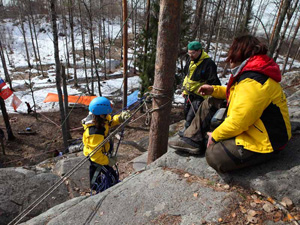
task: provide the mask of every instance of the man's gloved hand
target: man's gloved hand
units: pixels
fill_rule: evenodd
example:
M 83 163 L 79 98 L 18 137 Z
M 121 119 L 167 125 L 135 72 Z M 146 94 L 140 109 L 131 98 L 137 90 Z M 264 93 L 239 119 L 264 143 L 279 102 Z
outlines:
M 119 121 L 122 123 L 123 122 L 128 119 L 131 115 L 129 110 L 125 111 L 124 111 L 120 113 Z
M 117 162 L 117 157 L 115 156 L 110 158 L 109 159 L 109 164 L 107 164 L 111 167 L 113 167 Z

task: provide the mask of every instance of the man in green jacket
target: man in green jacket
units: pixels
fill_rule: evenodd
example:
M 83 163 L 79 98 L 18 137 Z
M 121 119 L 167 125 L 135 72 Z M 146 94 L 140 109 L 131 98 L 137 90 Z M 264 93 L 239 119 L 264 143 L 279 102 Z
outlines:
M 200 87 L 204 84 L 216 85 L 220 85 L 220 81 L 217 75 L 217 67 L 213 60 L 209 56 L 202 48 L 201 43 L 197 41 L 193 41 L 188 44 L 188 52 L 189 58 L 184 69 L 185 78 L 183 84 L 182 91 L 183 89 L 182 95 L 185 99 L 184 109 L 184 113 L 186 121 L 185 125 L 185 129 L 189 127 L 198 109 L 200 104 L 201 104 L 205 97 L 202 96 L 197 92 Z

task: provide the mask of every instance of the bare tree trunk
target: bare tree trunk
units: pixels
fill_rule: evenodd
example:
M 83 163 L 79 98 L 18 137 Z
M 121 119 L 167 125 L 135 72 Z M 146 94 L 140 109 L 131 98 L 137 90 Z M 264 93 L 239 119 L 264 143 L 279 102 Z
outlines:
M 3 119 L 5 123 L 7 134 L 8 138 L 6 139 L 10 140 L 14 140 L 15 138 L 15 136 L 13 134 L 9 120 L 9 114 L 8 116 L 6 109 L 5 102 L 0 96 L 0 104 L 3 117 Z
M 232 33 L 236 30 L 234 30 L 236 21 L 237 21 L 236 14 L 237 14 L 236 12 L 238 8 L 239 7 L 235 5 L 235 0 L 232 0 L 231 5 L 229 8 L 230 8 L 230 14 L 229 21 L 228 21 L 230 24 L 230 28 L 227 30 L 229 30 L 228 34 L 228 38 L 231 38 L 232 37 Z
M 285 61 L 283 65 L 282 72 L 283 75 L 285 73 L 285 69 L 288 61 L 289 55 L 295 39 L 297 35 L 299 29 L 300 23 L 300 16 L 298 19 L 298 22 L 294 32 L 294 34 L 289 44 L 288 50 L 285 60 Z
M 32 1 L 29 1 L 30 13 L 29 21 L 31 18 L 32 23 L 34 36 L 35 40 L 36 48 L 38 59 L 38 63 L 39 61 L 40 69 L 43 77 L 44 75 L 44 74 L 41 58 L 39 48 L 37 36 L 35 21 L 32 9 L 31 2 Z
M 291 29 L 289 29 L 289 31 L 288 35 L 286 39 L 286 40 L 288 43 L 292 32 L 293 30 L 294 32 L 293 27 L 296 22 L 298 17 L 298 13 L 300 12 L 300 8 L 298 6 L 298 8 L 295 15 L 293 20 Z
M 295 55 L 294 56 L 292 61 L 289 66 L 289 69 L 291 69 L 296 58 L 299 56 L 300 52 L 300 46 L 298 46 L 298 50 L 297 50 Z
M 98 42 L 98 46 L 99 46 L 98 50 L 99 58 L 103 57 L 102 56 L 101 48 L 102 44 L 102 20 L 103 19 L 99 18 L 98 27 L 98 37 L 99 35 Z
M 221 30 L 221 29 L 223 26 L 223 21 L 224 23 L 226 4 L 227 3 L 225 0 L 224 5 L 225 3 L 223 10 L 220 21 L 219 22 L 219 26 L 217 31 L 216 44 L 215 52 L 214 57 L 214 61 L 216 62 L 217 55 L 218 51 L 219 41 Z M 215 64 L 218 65 L 218 63 Z
M 103 57 L 104 73 L 104 78 L 107 79 L 106 64 L 106 57 L 105 42 L 106 35 L 105 28 L 105 19 L 103 18 L 102 22 L 103 20 L 102 28 L 103 26 L 103 33 L 102 38 L 103 36 L 102 40 L 103 52 Z
M 204 26 L 205 28 L 204 24 L 206 24 L 207 20 L 206 15 L 207 17 L 207 7 L 209 3 L 209 1 L 208 0 L 204 0 L 205 2 L 203 7 L 204 9 L 204 11 L 202 10 L 203 11 L 200 22 L 199 38 L 199 40 L 201 40 L 203 36 L 204 30 Z
M 68 142 L 67 129 L 65 121 L 65 112 L 64 108 L 63 101 L 61 86 L 61 68 L 59 56 L 58 37 L 56 20 L 57 22 L 56 9 L 55 11 L 56 0 L 50 0 L 50 6 L 52 22 L 53 35 L 54 49 L 54 53 L 56 68 L 56 85 L 59 99 L 59 103 L 61 119 L 62 124 L 61 125 L 63 138 L 64 146 L 65 149 L 64 152 L 68 152 Z
M 169 132 L 170 114 L 172 102 L 174 77 L 178 52 L 178 48 L 180 27 L 180 18 L 182 6 L 182 0 L 160 0 L 160 9 L 159 22 L 157 46 L 156 61 L 155 76 L 153 88 L 153 95 L 155 96 L 152 105 L 153 109 L 159 109 L 152 113 L 152 117 L 149 138 L 148 159 L 147 163 L 149 164 L 154 161 L 167 152 L 168 136 Z
M 5 80 L 9 85 L 10 89 L 13 90 L 12 86 L 12 82 L 9 75 L 7 67 L 5 58 L 4 54 L 3 45 L 2 47 L 2 42 L 0 39 L 0 54 L 2 65 L 4 72 L 5 76 Z
M 65 45 L 66 61 L 67 61 L 66 65 L 67 71 L 67 75 L 68 73 L 69 75 L 68 70 L 71 66 L 70 65 L 70 57 L 68 45 L 68 37 L 67 22 L 66 16 L 63 14 L 62 18 L 63 22 L 63 26 L 65 38 Z
M 216 5 L 215 15 L 214 15 L 212 23 L 211 23 L 209 36 L 207 42 L 206 48 L 205 51 L 208 52 L 209 52 L 210 45 L 212 38 L 214 32 L 218 17 L 219 9 L 221 5 L 222 1 L 223 0 L 218 0 L 217 7 Z
M 73 0 L 69 0 L 68 9 L 69 7 L 69 22 L 71 35 L 72 53 L 73 60 L 74 78 L 74 86 L 77 87 L 78 87 L 77 73 L 76 56 L 75 46 L 74 31 L 74 27 L 73 10 L 74 12 L 73 7 L 74 7 L 73 4 L 74 3 Z
M 21 17 L 20 21 L 21 27 L 21 32 L 23 37 L 25 48 L 26 57 L 28 66 L 30 68 L 32 68 L 32 65 L 30 64 L 30 60 L 28 48 L 26 36 L 26 32 L 24 26 L 23 20 Z
M 146 15 L 146 19 L 145 36 L 144 53 L 143 69 L 147 68 L 146 67 L 147 55 L 146 57 L 148 50 L 148 45 L 149 33 L 149 29 L 150 13 L 150 0 L 147 0 L 147 6 Z
M 245 2 L 247 0 L 241 0 L 241 5 L 237 21 L 236 22 L 234 30 L 235 28 L 235 35 L 237 35 L 241 34 L 240 29 L 239 29 L 241 25 L 241 21 L 244 14 L 244 10 Z
M 13 66 L 13 65 L 10 59 L 7 49 L 3 49 L 5 52 L 8 62 L 9 65 L 12 66 Z
M 289 10 L 288 9 L 287 16 L 287 17 L 283 32 L 281 32 L 280 38 L 279 38 L 277 46 L 275 50 L 274 57 L 273 56 L 274 61 L 276 61 L 278 57 L 281 47 L 285 37 L 285 35 L 289 26 L 291 19 L 295 11 L 295 10 L 297 7 L 299 0 L 298 0 L 295 2 L 295 6 Z
M 85 35 L 83 27 L 83 21 L 81 7 L 81 0 L 78 0 L 79 10 L 80 26 L 82 41 L 83 51 L 84 66 L 84 70 L 86 82 L 86 86 L 89 94 L 93 94 L 93 92 L 91 93 L 89 86 L 89 81 L 87 73 L 87 69 L 86 56 L 85 39 Z M 93 85 L 93 79 L 92 81 L 92 87 Z
M 243 23 L 241 31 L 242 34 L 248 32 L 249 32 L 248 26 L 250 19 L 250 17 L 252 9 L 252 0 L 247 0 L 247 8 L 245 17 Z
M 63 97 L 64 103 L 64 107 L 65 111 L 64 109 L 65 117 L 65 122 L 67 130 L 66 129 L 67 137 L 68 139 L 72 139 L 70 132 L 69 116 L 68 113 L 69 115 L 68 104 L 68 98 L 67 83 L 66 78 L 65 67 L 63 66 L 61 67 L 62 73 L 63 88 L 63 92 L 64 98 Z
M 271 45 L 272 42 L 274 37 L 275 33 L 279 20 L 281 13 L 282 8 L 283 6 L 283 2 L 286 0 L 280 0 L 280 7 L 279 5 L 277 16 L 273 26 L 272 35 L 271 33 L 269 45 Z
M 133 28 L 134 32 L 134 48 L 133 63 L 134 61 L 133 65 L 134 69 L 133 68 L 133 73 L 135 74 L 137 73 L 136 66 L 136 57 L 137 41 L 137 9 L 138 8 L 134 7 L 134 30 Z
M 262 25 L 263 26 L 264 26 L 262 22 L 262 18 L 265 12 L 266 8 L 269 3 L 269 0 L 263 3 L 265 4 L 261 7 L 260 8 L 259 14 L 254 16 L 256 20 L 255 19 L 255 24 L 253 24 L 252 30 L 252 34 L 255 36 L 260 22 Z M 265 28 L 264 28 L 266 35 L 267 37 L 268 35 L 268 33 Z M 269 39 L 268 42 L 269 44 Z
M 262 5 L 263 1 L 260 1 L 258 8 L 258 11 L 257 9 L 256 13 L 254 17 L 254 21 L 251 29 L 251 33 L 255 34 L 254 33 L 254 29 L 257 25 L 257 18 L 258 18 L 260 13 L 262 9 Z
M 192 36 L 192 40 L 196 40 L 196 37 L 198 37 L 198 34 L 200 30 L 200 25 L 201 17 L 203 9 L 203 1 L 205 0 L 197 0 L 196 6 L 196 10 L 194 20 L 194 22 Z
M 112 72 L 111 67 L 111 59 L 112 61 L 111 56 L 111 47 L 109 47 L 108 51 L 109 65 L 108 69 L 109 68 L 108 70 L 110 74 Z M 112 39 L 112 35 L 110 34 L 109 23 L 108 26 L 108 43 L 110 44 Z M 135 43 L 136 45 L 136 40 Z M 112 28 L 113 30 L 113 27 Z
M 33 87 L 34 85 L 32 81 L 32 74 L 30 70 L 29 75 L 29 80 L 28 78 L 29 82 L 29 88 L 31 93 L 33 104 L 33 108 L 34 108 L 33 112 L 36 119 L 38 119 L 36 108 L 36 104 L 34 94 L 34 89 Z M 30 111 L 28 111 L 28 115 L 30 112 Z M 30 109 L 31 110 L 31 106 Z
M 127 10 L 127 0 L 122 0 L 123 10 L 123 22 L 124 26 L 123 27 L 123 107 L 124 109 L 127 105 L 127 66 L 128 60 L 127 55 L 128 57 L 127 51 L 128 53 L 128 33 Z
M 90 27 L 89 26 L 90 37 L 91 55 L 92 55 L 91 66 L 92 67 L 92 61 L 95 65 L 95 72 L 97 77 L 98 85 L 98 90 L 99 96 L 102 96 L 101 90 L 100 79 L 99 73 L 98 71 L 96 58 L 94 42 L 93 37 L 93 29 L 92 12 L 92 4 L 91 0 L 89 1 L 90 7 L 89 9 L 85 2 L 83 2 L 87 11 L 89 19 L 89 23 Z M 93 67 L 92 69 L 91 67 L 92 75 L 93 73 Z
M 37 65 L 38 59 L 38 58 L 35 45 L 34 38 L 32 30 L 33 28 L 32 29 L 32 24 L 30 19 L 29 16 L 27 17 L 28 21 L 29 28 L 31 40 L 32 45 L 35 58 L 36 62 Z
M 268 55 L 271 57 L 273 57 L 274 52 L 278 43 L 280 31 L 285 17 L 290 6 L 291 0 L 282 0 L 284 1 L 283 6 L 282 12 L 280 14 L 279 20 L 273 38 L 270 45 Z

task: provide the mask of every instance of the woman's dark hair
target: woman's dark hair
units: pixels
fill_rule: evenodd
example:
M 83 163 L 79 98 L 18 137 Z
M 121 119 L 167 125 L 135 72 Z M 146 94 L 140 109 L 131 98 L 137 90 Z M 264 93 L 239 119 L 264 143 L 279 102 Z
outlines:
M 251 35 L 246 35 L 235 38 L 229 50 L 228 55 L 226 62 L 231 62 L 233 63 L 242 62 L 248 58 L 255 55 L 261 55 L 266 54 L 268 50 L 266 45 L 261 42 L 255 37 Z
M 94 115 L 93 113 L 93 122 L 97 128 L 101 128 L 105 126 L 105 119 L 103 118 L 99 115 Z

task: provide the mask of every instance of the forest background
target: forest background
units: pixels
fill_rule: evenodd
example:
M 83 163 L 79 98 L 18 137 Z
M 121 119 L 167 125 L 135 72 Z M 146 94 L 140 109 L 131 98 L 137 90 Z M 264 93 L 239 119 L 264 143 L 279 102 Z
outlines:
M 68 139 L 70 138 L 68 116 L 68 102 L 62 102 L 62 95 L 95 95 L 123 99 L 124 107 L 128 89 L 129 93 L 138 88 L 143 94 L 154 81 L 157 49 L 158 27 L 160 1 L 140 0 L 124 1 L 88 0 L 50 0 L 12 0 L 8 2 L 1 1 L 0 49 L 2 66 L 1 73 L 10 89 L 22 100 L 22 104 L 18 107 L 18 112 L 26 112 L 28 108 L 25 102 L 29 103 L 36 112 L 59 110 L 61 117 L 63 140 L 65 149 L 68 149 Z M 224 62 L 227 50 L 234 37 L 242 34 L 249 33 L 259 37 L 269 46 L 269 54 L 280 65 L 283 75 L 288 71 L 300 69 L 298 63 L 300 47 L 299 42 L 300 9 L 298 0 L 257 1 L 253 0 L 217 0 L 213 1 L 205 0 L 182 0 L 179 39 L 177 65 L 175 77 L 178 85 L 183 78 L 181 72 L 185 63 L 187 43 L 192 40 L 199 40 L 217 65 L 219 75 L 225 85 L 229 74 L 228 65 Z M 8 140 L 14 139 L 7 112 L 14 113 L 13 108 L 9 105 L 10 99 L 4 101 L 0 99 Z M 51 104 L 42 102 L 48 92 L 57 92 L 60 100 L 58 104 Z M 108 81 L 112 76 L 121 80 Z M 175 95 L 175 101 L 180 97 Z

